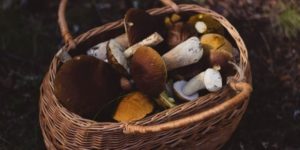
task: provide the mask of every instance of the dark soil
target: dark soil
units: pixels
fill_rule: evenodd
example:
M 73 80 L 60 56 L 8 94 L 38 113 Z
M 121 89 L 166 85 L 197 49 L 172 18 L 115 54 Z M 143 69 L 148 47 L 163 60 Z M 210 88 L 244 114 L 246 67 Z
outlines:
M 57 24 L 57 18 L 56 13 L 59 1 L 43 0 L 1 0 L 0 5 L 0 108 L 0 149 L 7 150 L 20 149 L 24 150 L 45 149 L 38 120 L 39 87 L 53 56 L 62 43 Z M 267 19 L 251 19 L 239 16 L 234 11 L 226 12 L 223 5 L 212 5 L 209 0 L 206 5 L 225 15 L 239 31 L 248 48 L 252 69 L 254 90 L 247 111 L 233 136 L 223 150 L 242 150 L 275 149 L 295 150 L 300 149 L 300 63 L 299 38 L 286 38 L 271 27 L 272 23 Z M 120 3 L 113 3 L 109 0 L 87 1 L 74 0 L 69 4 L 67 16 L 72 34 L 77 35 L 102 24 L 122 18 L 125 11 L 130 7 L 152 8 L 161 4 L 157 1 L 147 0 L 141 2 L 133 0 L 120 0 Z M 240 10 L 249 11 L 253 14 L 253 9 L 247 9 L 254 6 L 245 6 Z

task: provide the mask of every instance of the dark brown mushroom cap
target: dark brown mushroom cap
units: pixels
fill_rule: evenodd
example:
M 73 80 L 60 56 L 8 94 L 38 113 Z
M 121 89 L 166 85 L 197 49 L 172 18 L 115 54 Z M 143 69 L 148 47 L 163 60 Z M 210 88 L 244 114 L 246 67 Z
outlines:
M 112 100 L 119 95 L 121 91 L 120 84 L 120 77 L 116 71 L 108 64 L 91 56 L 81 55 L 82 56 L 77 56 L 63 64 L 56 74 L 54 91 L 56 96 L 63 106 L 67 108 L 68 110 L 77 114 L 85 118 L 91 119 L 94 118 L 97 113 Z M 105 120 L 111 117 L 109 112 L 101 111 L 101 119 Z
M 162 37 L 166 37 L 166 32 L 167 30 L 164 25 L 163 17 L 155 16 L 153 16 L 149 14 L 144 10 L 134 8 L 130 8 L 126 13 L 124 18 L 124 22 L 125 28 L 128 38 L 129 45 L 131 46 L 143 40 L 155 32 L 158 32 Z M 167 49 L 166 48 L 167 45 L 164 40 L 163 42 L 156 46 L 155 49 L 161 54 L 165 53 Z
M 163 60 L 159 54 L 153 49 L 150 47 L 143 46 L 143 47 L 138 48 L 131 60 L 131 74 L 133 79 L 136 84 L 137 88 L 142 92 L 150 96 L 158 96 L 164 89 L 166 81 L 167 76 L 167 72 L 165 64 Z
M 131 8 L 133 9 L 129 9 L 125 15 L 124 22 L 125 20 L 125 29 L 126 29 L 129 42 L 130 46 L 135 44 L 141 41 L 153 33 L 156 32 L 157 28 L 155 24 L 156 22 L 155 18 L 143 10 L 139 9 Z

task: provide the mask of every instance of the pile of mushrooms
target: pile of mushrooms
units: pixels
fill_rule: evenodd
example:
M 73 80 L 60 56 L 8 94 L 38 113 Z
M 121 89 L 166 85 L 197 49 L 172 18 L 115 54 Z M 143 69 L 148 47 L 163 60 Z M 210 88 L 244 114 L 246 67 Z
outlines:
M 226 78 L 234 72 L 229 61 L 234 62 L 233 53 L 234 49 L 230 42 L 223 36 L 224 30 L 222 26 L 215 20 L 208 15 L 198 14 L 191 16 L 184 14 L 173 14 L 164 18 L 157 16 L 152 16 L 143 10 L 137 9 L 130 9 L 125 16 L 124 23 L 125 33 L 112 39 L 102 42 L 87 50 L 86 55 L 77 56 L 65 62 L 58 71 L 55 80 L 55 95 L 64 107 L 73 112 L 83 117 L 92 119 L 101 118 L 97 121 L 115 120 L 121 122 L 128 122 L 138 120 L 156 112 L 173 107 L 184 102 L 196 100 L 203 95 L 200 91 L 215 92 L 220 91 L 226 82 Z

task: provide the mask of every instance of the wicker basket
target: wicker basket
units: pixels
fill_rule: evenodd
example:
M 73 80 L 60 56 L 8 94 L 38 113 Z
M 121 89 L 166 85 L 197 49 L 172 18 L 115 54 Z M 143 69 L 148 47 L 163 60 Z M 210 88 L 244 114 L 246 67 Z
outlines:
M 234 80 L 220 91 L 216 93 L 211 93 L 194 101 L 182 104 L 175 107 L 153 115 L 138 121 L 128 123 L 98 122 L 82 118 L 64 108 L 59 102 L 53 93 L 55 76 L 59 66 L 62 64 L 58 58 L 54 57 L 50 66 L 49 70 L 44 79 L 40 91 L 40 124 L 47 149 L 68 149 L 72 150 L 77 149 L 169 149 L 173 148 L 178 149 L 220 149 L 226 142 L 236 128 L 247 107 L 250 94 L 252 90 L 251 85 L 251 73 L 248 60 L 247 50 L 241 37 L 234 27 L 222 16 L 210 10 L 197 5 L 185 4 L 176 6 L 171 2 L 164 0 L 167 5 L 172 4 L 172 7 L 168 6 L 161 8 L 150 9 L 148 12 L 153 15 L 157 15 L 171 13 L 175 11 L 190 12 L 209 14 L 223 25 L 234 39 L 240 52 L 240 67 L 244 76 L 243 81 L 240 74 L 235 75 Z M 60 6 L 59 21 L 66 44 L 59 51 L 67 51 L 73 56 L 81 53 L 96 44 L 114 37 L 124 31 L 122 30 L 123 24 L 122 20 L 111 23 L 92 29 L 72 40 L 67 28 L 64 15 L 67 0 L 62 0 Z

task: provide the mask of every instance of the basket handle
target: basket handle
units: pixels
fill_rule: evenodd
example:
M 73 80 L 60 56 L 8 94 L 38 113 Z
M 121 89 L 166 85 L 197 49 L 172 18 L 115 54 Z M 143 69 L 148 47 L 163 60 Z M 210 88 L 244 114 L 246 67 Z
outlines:
M 61 0 L 59 5 L 58 14 L 58 22 L 61 34 L 62 38 L 63 37 L 65 44 L 67 44 L 74 48 L 76 47 L 76 43 L 75 43 L 73 38 L 69 30 L 67 22 L 65 16 L 66 8 L 68 1 L 69 0 Z M 178 5 L 171 0 L 160 0 L 163 4 L 172 8 L 175 12 L 179 12 L 179 9 Z
M 156 125 L 151 125 L 147 126 L 137 125 L 124 124 L 123 129 L 123 133 L 128 134 L 137 134 L 150 133 L 164 131 L 184 126 L 210 118 L 210 117 L 224 112 L 227 110 L 236 106 L 242 102 L 247 98 L 249 97 L 251 92 L 252 92 L 252 88 L 251 85 L 245 82 L 231 82 L 230 85 L 231 88 L 236 91 L 239 92 L 236 96 L 228 100 L 227 100 L 221 104 L 214 107 L 206 111 L 197 113 L 197 114 L 176 120 Z

